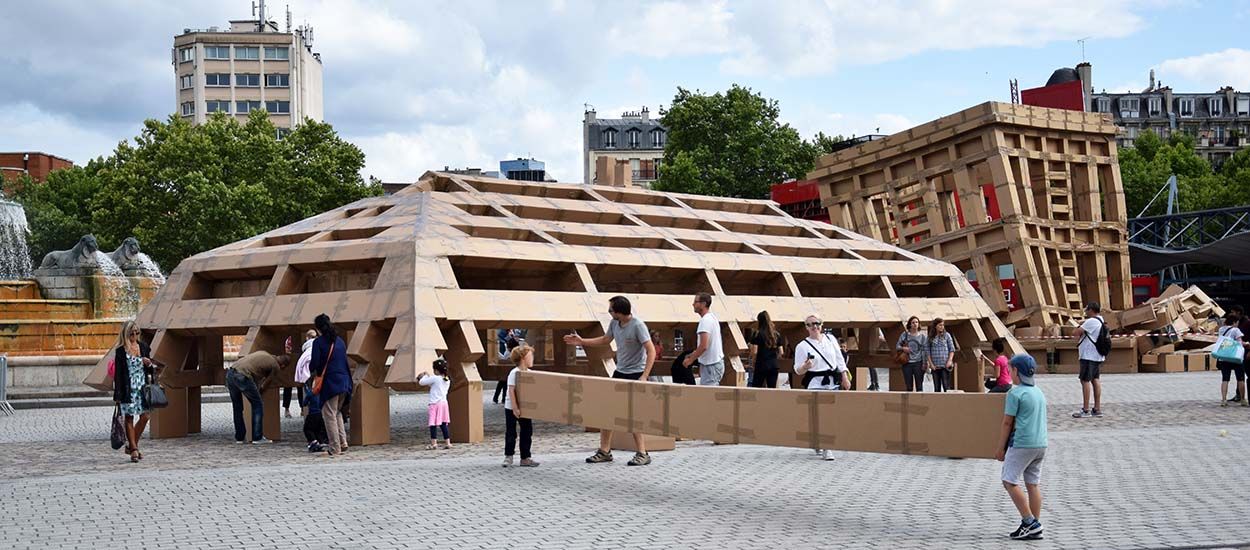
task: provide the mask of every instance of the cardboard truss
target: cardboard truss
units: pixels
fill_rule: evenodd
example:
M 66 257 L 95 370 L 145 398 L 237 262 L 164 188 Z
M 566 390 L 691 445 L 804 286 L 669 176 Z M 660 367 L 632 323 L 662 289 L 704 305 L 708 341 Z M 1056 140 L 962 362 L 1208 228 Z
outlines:
M 529 371 L 518 375 L 517 395 L 522 416 L 533 419 L 605 429 L 722 442 L 867 452 L 974 458 L 996 457 L 1005 394 L 820 391 L 714 387 L 650 383 Z
M 983 298 L 1009 326 L 1071 325 L 1080 318 L 1084 302 L 1097 301 L 1108 311 L 1132 307 L 1125 205 L 1117 158 L 1116 127 L 1102 114 L 989 102 L 884 138 L 821 157 L 807 179 L 817 179 L 823 205 L 829 209 L 832 223 L 927 256 L 949 262 L 974 275 Z M 1000 283 L 1000 266 L 1012 266 L 1023 308 L 1010 311 Z
M 581 358 L 560 337 L 574 329 L 587 336 L 602 334 L 608 323 L 607 302 L 618 293 L 630 298 L 636 315 L 670 342 L 677 329 L 693 338 L 697 317 L 691 310 L 692 295 L 708 291 L 714 296 L 712 311 L 721 319 L 727 366 L 722 385 L 743 385 L 746 336 L 760 310 L 768 310 L 792 344 L 801 340 L 803 318 L 815 312 L 831 326 L 855 333 L 860 349 L 879 350 L 878 328 L 892 345 L 907 317 L 944 318 L 954 337 L 968 349 L 957 356 L 956 384 L 967 391 L 981 391 L 981 369 L 972 344 L 1011 335 L 956 267 L 826 224 L 789 217 L 772 202 L 663 193 L 616 187 L 524 182 L 431 172 L 394 195 L 370 198 L 183 260 L 138 320 L 158 359 L 171 367 L 161 375 L 175 405 L 155 412 L 154 436 L 171 438 L 198 430 L 199 387 L 223 382 L 222 337 L 245 335 L 240 354 L 262 349 L 279 353 L 283 339 L 309 329 L 316 314 L 328 313 L 344 338 L 356 381 L 349 437 L 354 445 L 389 441 L 389 389 L 420 391 L 417 380 L 440 354 L 450 362 L 453 440 L 482 440 L 482 374 L 495 350 L 486 348 L 484 333 L 500 328 L 529 328 L 531 335 L 552 334 L 538 345 L 539 370 L 607 377 L 614 369 L 612 349 L 589 347 Z M 855 366 L 886 366 L 885 353 L 854 357 Z M 103 361 L 85 382 L 108 388 Z M 277 411 L 277 390 L 266 393 L 267 410 Z M 276 421 L 264 435 L 279 438 Z M 657 364 L 657 374 L 667 374 L 667 364 Z

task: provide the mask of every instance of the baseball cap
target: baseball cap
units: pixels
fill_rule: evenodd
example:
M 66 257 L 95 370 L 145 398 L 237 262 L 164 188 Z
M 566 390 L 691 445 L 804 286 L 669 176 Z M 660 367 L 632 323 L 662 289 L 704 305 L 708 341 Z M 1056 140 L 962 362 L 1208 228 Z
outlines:
M 1034 376 L 1036 372 L 1037 365 L 1033 357 L 1027 354 L 1018 354 L 1009 359 L 1009 364 L 1017 370 L 1017 375 L 1016 382 L 1022 384 L 1031 386 L 1035 385 Z

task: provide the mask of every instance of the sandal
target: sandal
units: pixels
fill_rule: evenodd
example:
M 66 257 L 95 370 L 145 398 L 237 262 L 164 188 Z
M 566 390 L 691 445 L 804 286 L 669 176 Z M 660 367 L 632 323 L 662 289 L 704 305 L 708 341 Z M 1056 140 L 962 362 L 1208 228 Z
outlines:
M 140 461 L 139 460 L 138 451 L 131 451 L 130 455 L 130 459 L 132 463 L 136 463 Z
M 428 444 L 425 446 L 425 450 L 435 450 L 437 449 L 436 445 L 432 444 Z

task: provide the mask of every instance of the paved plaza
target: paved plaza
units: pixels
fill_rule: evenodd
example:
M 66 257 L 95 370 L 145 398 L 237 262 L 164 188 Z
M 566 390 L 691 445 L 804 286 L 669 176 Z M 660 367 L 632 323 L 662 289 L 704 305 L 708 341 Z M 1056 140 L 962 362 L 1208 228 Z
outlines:
M 583 464 L 598 437 L 573 427 L 537 423 L 534 452 L 543 465 L 536 469 L 501 469 L 502 410 L 487 401 L 487 441 L 446 451 L 424 451 L 424 395 L 396 395 L 392 401 L 393 444 L 353 449 L 345 458 L 333 460 L 304 452 L 297 418 L 283 420 L 284 441 L 268 446 L 233 446 L 228 404 L 204 405 L 202 434 L 184 439 L 144 441 L 145 461 L 135 465 L 106 444 L 110 408 L 24 410 L 0 422 L 0 548 L 97 548 L 105 546 L 215 548 L 804 548 L 1133 548 L 1250 546 L 1241 496 L 1243 464 L 1250 451 L 1250 408 L 1218 408 L 1216 373 L 1108 375 L 1105 419 L 1071 419 L 1081 397 L 1075 376 L 1038 376 L 1050 403 L 1050 443 L 1044 472 L 1046 540 L 1019 543 L 1004 537 L 1018 519 L 998 480 L 999 462 L 841 452 L 835 462 L 820 461 L 810 450 L 681 441 L 674 452 L 655 453 L 651 467 L 626 468 L 627 453 L 618 452 L 614 464 Z

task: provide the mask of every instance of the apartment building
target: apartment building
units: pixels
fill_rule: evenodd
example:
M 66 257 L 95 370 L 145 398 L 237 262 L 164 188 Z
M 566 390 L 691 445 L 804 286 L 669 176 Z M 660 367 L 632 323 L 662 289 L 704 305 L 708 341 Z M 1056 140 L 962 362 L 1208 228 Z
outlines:
M 1175 133 L 1185 133 L 1195 137 L 1195 151 L 1217 168 L 1239 149 L 1250 146 L 1250 93 L 1237 91 L 1229 85 L 1212 92 L 1176 92 L 1156 79 L 1154 71 L 1150 71 L 1148 85 L 1139 92 L 1095 92 L 1092 76 L 1092 66 L 1086 62 L 1073 67 L 1055 70 L 1046 86 L 1022 91 L 1021 97 L 1024 104 L 1107 113 L 1122 130 L 1117 140 L 1120 147 L 1131 147 L 1136 139 L 1147 131 L 1166 139 Z
M 616 160 L 623 160 L 629 163 L 633 183 L 648 188 L 658 177 L 659 168 L 664 154 L 667 132 L 658 120 L 651 119 L 649 109 L 644 106 L 640 111 L 624 112 L 619 119 L 599 119 L 594 109 L 585 110 L 583 125 L 583 181 L 589 184 L 598 182 L 597 159 L 603 156 L 612 159 L 608 166 L 614 165 Z
M 290 28 L 290 13 L 285 33 L 279 30 L 277 24 L 264 18 L 263 3 L 259 19 L 231 21 L 227 31 L 212 27 L 202 30 L 188 29 L 174 38 L 172 53 L 176 90 L 176 113 L 196 124 L 203 123 L 212 113 L 223 112 L 244 120 L 252 110 L 265 109 L 281 136 L 305 119 L 323 121 L 322 63 L 320 54 L 312 51 L 312 29 L 308 27 Z

